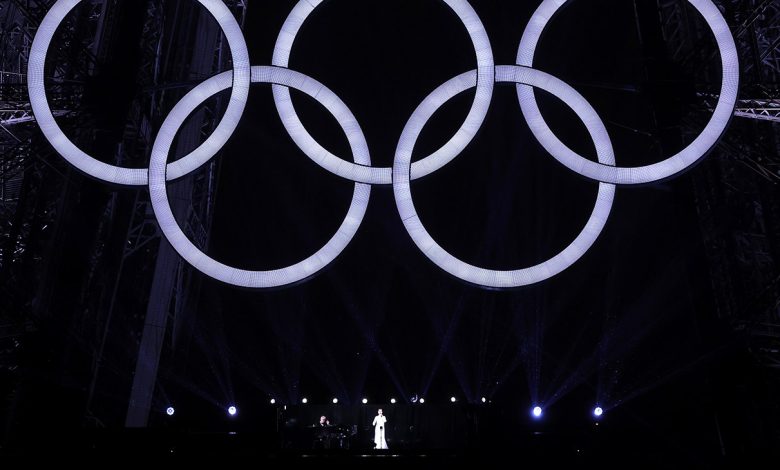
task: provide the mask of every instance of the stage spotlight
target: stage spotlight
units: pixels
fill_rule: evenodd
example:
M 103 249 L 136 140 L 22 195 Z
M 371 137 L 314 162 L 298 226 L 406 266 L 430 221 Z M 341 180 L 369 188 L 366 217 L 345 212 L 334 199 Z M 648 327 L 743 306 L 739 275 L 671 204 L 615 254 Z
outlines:
M 455 398 L 454 396 L 450 398 L 450 400 L 453 404 L 454 403 L 457 401 L 456 396 Z
M 169 416 L 173 416 L 175 412 L 175 409 L 171 406 L 169 406 L 166 410 L 166 414 Z
M 368 403 L 368 399 L 367 398 L 363 398 L 362 401 L 363 404 L 367 404 Z
M 390 401 L 391 404 L 395 404 L 396 403 L 396 399 L 395 398 L 391 398 Z
M 232 406 L 229 406 L 227 410 L 229 415 L 231 416 L 235 416 L 237 413 L 237 409 L 235 406 L 231 405 Z
M 333 398 L 332 401 L 333 404 L 337 404 L 338 402 L 338 398 Z
M 593 413 L 594 417 L 599 418 L 603 414 L 603 410 L 602 408 L 597 406 L 598 407 L 594 408 Z
M 272 404 L 272 405 L 276 403 L 276 401 L 273 397 L 271 400 L 270 398 L 270 404 Z
M 482 403 L 486 403 L 487 401 L 485 397 L 482 397 L 481 400 Z
M 542 414 L 542 408 L 538 406 L 536 406 L 532 409 L 532 413 L 535 418 L 540 418 Z
M 425 403 L 425 399 L 424 398 L 420 398 L 419 401 L 420 404 L 424 404 Z
M 307 404 L 308 402 L 308 400 L 305 396 L 303 399 L 302 397 L 302 402 L 303 404 Z

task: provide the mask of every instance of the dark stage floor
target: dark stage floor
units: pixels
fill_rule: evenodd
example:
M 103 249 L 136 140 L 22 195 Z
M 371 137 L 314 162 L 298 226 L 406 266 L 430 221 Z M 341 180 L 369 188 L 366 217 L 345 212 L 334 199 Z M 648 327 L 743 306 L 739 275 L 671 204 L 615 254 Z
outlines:
M 777 459 L 777 449 L 747 449 L 743 452 L 725 455 L 718 449 L 699 448 L 695 443 L 663 441 L 646 435 L 619 433 L 564 433 L 546 432 L 517 434 L 516 438 L 500 444 L 488 442 L 464 448 L 399 448 L 379 451 L 356 445 L 349 449 L 281 449 L 277 437 L 250 432 L 207 432 L 129 429 L 125 430 L 93 430 L 58 434 L 43 432 L 35 436 L 27 436 L 20 442 L 2 449 L 2 455 L 30 458 L 60 456 L 109 458 L 112 462 L 136 458 L 246 457 L 257 463 L 300 466 L 322 465 L 387 467 L 408 466 L 434 468 L 445 466 L 485 466 L 499 468 L 510 462 L 521 468 L 561 468 L 565 465 L 571 468 L 731 468 L 750 468 L 766 457 Z

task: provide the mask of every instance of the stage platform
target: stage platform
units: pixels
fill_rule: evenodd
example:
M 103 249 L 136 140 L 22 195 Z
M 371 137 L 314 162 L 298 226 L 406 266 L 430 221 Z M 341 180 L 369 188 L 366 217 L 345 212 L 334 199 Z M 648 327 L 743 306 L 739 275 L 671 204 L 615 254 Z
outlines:
M 391 448 L 387 450 L 374 450 L 360 445 L 347 449 L 284 449 L 278 435 L 244 432 L 204 432 L 200 431 L 133 429 L 108 430 L 92 429 L 59 434 L 42 432 L 0 449 L 0 454 L 7 457 L 45 458 L 49 456 L 102 458 L 115 463 L 124 459 L 153 458 L 173 459 L 180 458 L 250 458 L 253 463 L 269 464 L 274 468 L 290 465 L 294 468 L 326 465 L 383 467 L 420 466 L 431 468 L 474 466 L 479 469 L 500 467 L 508 459 L 521 468 L 581 468 L 593 466 L 599 468 L 745 468 L 760 458 L 759 454 L 724 455 L 716 449 L 701 449 L 684 442 L 662 442 L 647 436 L 622 433 L 566 433 L 548 432 L 518 434 L 509 442 L 489 442 L 462 448 Z

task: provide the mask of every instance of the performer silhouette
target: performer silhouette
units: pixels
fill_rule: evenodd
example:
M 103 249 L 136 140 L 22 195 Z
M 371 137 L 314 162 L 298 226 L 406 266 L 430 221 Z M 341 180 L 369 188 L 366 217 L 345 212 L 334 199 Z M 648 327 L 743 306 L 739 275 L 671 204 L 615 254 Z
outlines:
M 319 418 L 319 423 L 312 426 L 315 428 L 313 448 L 330 448 L 331 442 L 329 430 L 331 428 L 329 419 L 324 415 Z
M 374 417 L 372 424 L 375 426 L 375 438 L 374 436 L 375 449 L 388 449 L 387 443 L 385 437 L 385 431 L 387 419 L 383 414 L 382 408 L 378 410 L 378 415 Z

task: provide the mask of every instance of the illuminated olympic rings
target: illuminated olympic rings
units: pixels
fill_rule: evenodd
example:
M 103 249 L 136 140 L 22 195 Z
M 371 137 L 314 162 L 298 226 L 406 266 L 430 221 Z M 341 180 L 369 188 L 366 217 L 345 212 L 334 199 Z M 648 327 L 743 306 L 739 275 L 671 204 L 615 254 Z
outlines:
M 185 95 L 165 119 L 152 147 L 149 169 L 129 169 L 103 163 L 83 152 L 70 141 L 55 122 L 44 89 L 44 68 L 48 48 L 61 21 L 82 0 L 58 0 L 46 15 L 36 33 L 28 60 L 28 87 L 31 106 L 42 133 L 58 153 L 78 169 L 96 179 L 119 185 L 148 185 L 155 215 L 162 231 L 176 251 L 197 270 L 226 283 L 251 288 L 279 287 L 302 281 L 328 265 L 343 251 L 358 230 L 366 211 L 372 185 L 392 185 L 401 220 L 415 244 L 435 264 L 457 278 L 488 288 L 508 288 L 541 282 L 571 266 L 592 246 L 606 223 L 615 196 L 615 185 L 642 184 L 669 178 L 692 166 L 712 149 L 728 125 L 735 105 L 739 86 L 739 63 L 734 39 L 722 15 L 711 0 L 689 0 L 712 31 L 720 53 L 722 76 L 720 98 L 711 118 L 699 136 L 682 151 L 658 163 L 634 168 L 616 166 L 612 145 L 603 122 L 587 101 L 568 84 L 546 73 L 532 68 L 536 47 L 546 26 L 567 0 L 544 0 L 530 19 L 520 43 L 516 65 L 495 65 L 488 36 L 477 13 L 466 0 L 443 0 L 459 18 L 470 37 L 476 57 L 476 69 L 450 79 L 427 96 L 410 117 L 398 141 L 393 168 L 372 167 L 367 142 L 356 118 L 337 95 L 313 78 L 287 68 L 294 41 L 302 25 L 323 0 L 299 0 L 286 20 L 276 42 L 271 66 L 251 66 L 244 37 L 237 22 L 221 0 L 197 0 L 215 18 L 227 39 L 234 69 L 209 78 Z M 491 270 L 467 264 L 444 250 L 426 230 L 415 209 L 411 192 L 411 181 L 434 172 L 459 155 L 473 139 L 487 115 L 495 82 L 516 83 L 520 106 L 534 136 L 548 152 L 568 169 L 600 183 L 594 208 L 583 230 L 566 248 L 548 260 L 531 267 L 507 271 Z M 185 236 L 171 212 L 165 183 L 195 171 L 220 151 L 235 130 L 243 112 L 251 83 L 271 83 L 278 113 L 287 132 L 301 151 L 324 169 L 355 183 L 352 201 L 341 226 L 324 246 L 305 260 L 284 268 L 265 271 L 250 271 L 227 266 L 207 256 Z M 533 88 L 543 89 L 566 103 L 584 123 L 595 145 L 598 162 L 581 157 L 560 141 L 544 121 L 534 96 Z M 470 88 L 477 88 L 468 116 L 452 138 L 437 151 L 413 163 L 411 159 L 416 140 L 429 118 L 448 100 Z M 353 163 L 326 150 L 308 133 L 292 105 L 289 88 L 294 88 L 314 98 L 334 116 L 349 139 Z M 211 135 L 196 149 L 175 162 L 167 163 L 173 139 L 186 118 L 209 97 L 230 87 L 231 95 L 225 114 Z

